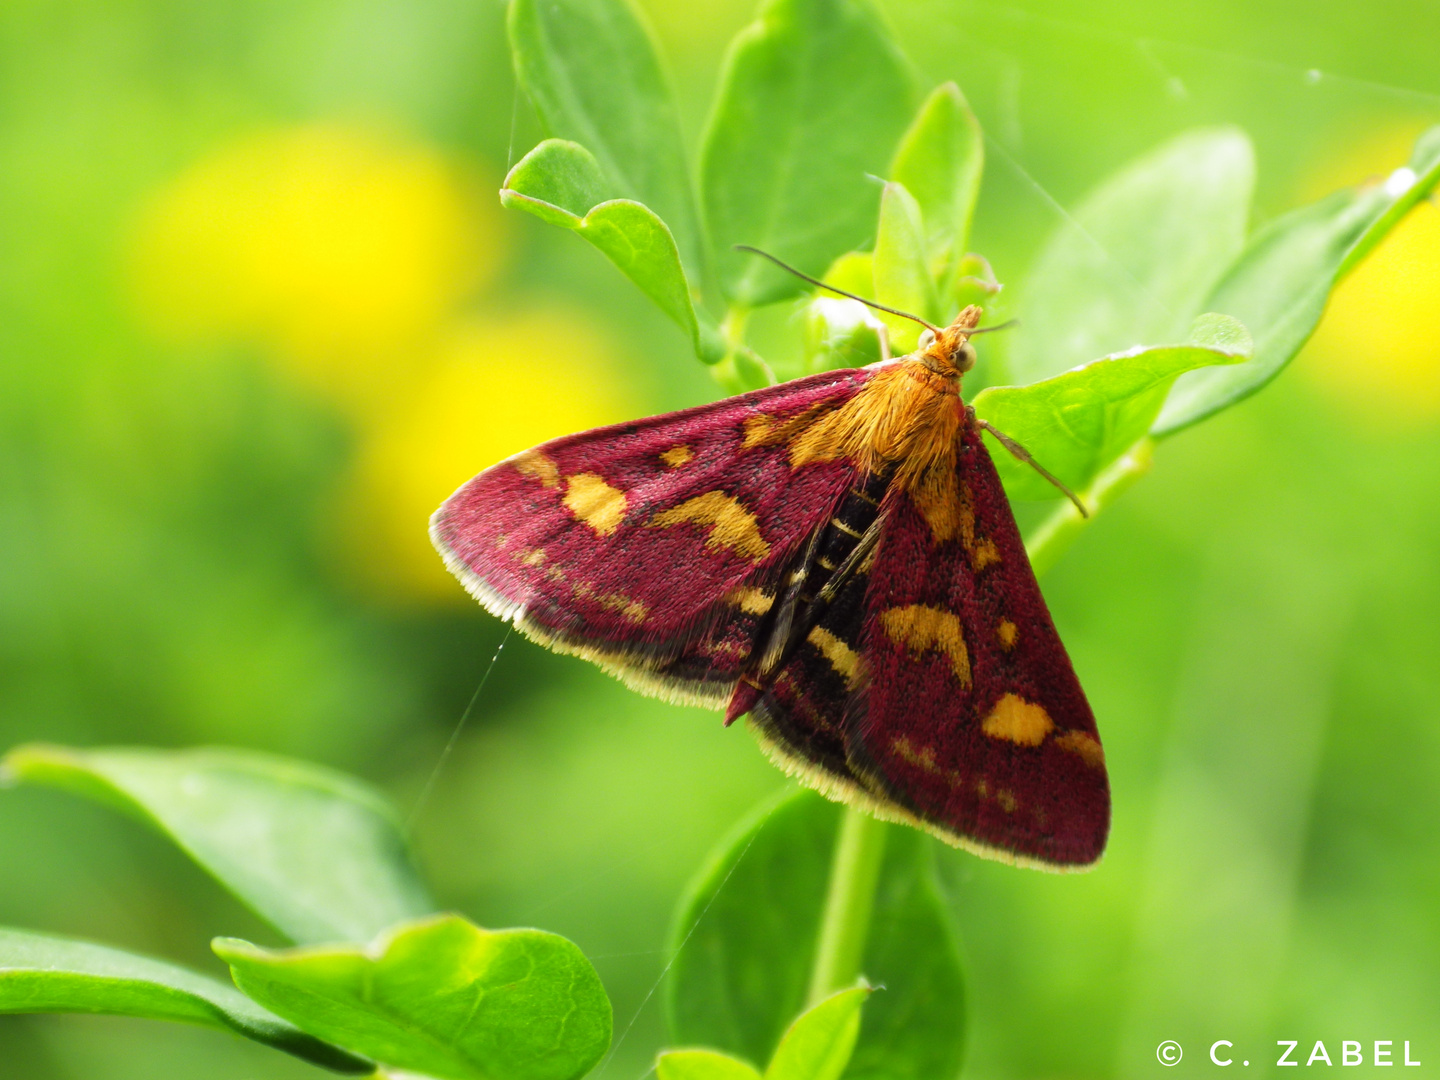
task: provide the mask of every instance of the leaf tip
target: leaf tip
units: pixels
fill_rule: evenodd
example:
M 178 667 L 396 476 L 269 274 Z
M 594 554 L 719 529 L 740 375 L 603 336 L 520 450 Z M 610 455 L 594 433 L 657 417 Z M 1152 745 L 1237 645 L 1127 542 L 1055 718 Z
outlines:
M 1254 355 L 1254 342 L 1251 333 L 1243 323 L 1231 316 L 1215 312 L 1208 312 L 1198 316 L 1192 323 L 1188 337 L 1189 342 L 1243 359 L 1247 359 Z
M 220 936 L 212 939 L 210 947 L 217 957 L 228 964 L 235 960 L 252 959 L 260 955 L 262 950 L 257 946 L 243 939 L 232 937 Z
M 22 744 L 13 748 L 0 757 L 0 784 L 7 786 L 16 786 L 52 768 L 72 768 L 78 765 L 76 752 L 56 744 L 35 742 Z

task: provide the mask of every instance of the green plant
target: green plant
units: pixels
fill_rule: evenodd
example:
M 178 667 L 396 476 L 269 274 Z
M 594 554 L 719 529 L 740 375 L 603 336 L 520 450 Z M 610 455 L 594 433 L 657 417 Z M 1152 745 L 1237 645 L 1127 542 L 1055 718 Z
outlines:
M 159 831 L 295 946 L 276 950 L 234 938 L 216 938 L 211 948 L 229 967 L 235 986 L 171 963 L 91 942 L 0 928 L 0 1013 L 43 1012 L 101 1013 L 197 1024 L 241 1035 L 339 1073 L 386 1076 L 391 1070 L 449 1080 L 573 1080 L 591 1071 L 611 1044 L 611 1006 L 594 968 L 575 945 L 558 935 L 534 929 L 484 930 L 459 915 L 439 913 L 415 872 L 394 811 L 377 794 L 341 774 L 285 759 L 235 750 L 173 752 L 126 749 L 83 751 L 32 744 L 9 752 L 2 764 L 7 781 L 54 786 L 119 809 Z M 790 1009 L 799 1015 L 780 1040 L 766 1075 L 770 1080 L 835 1080 L 849 1061 L 859 1032 L 859 1008 L 870 991 L 862 984 Z M 678 1080 L 751 1075 L 751 1066 L 716 1052 L 684 1051 L 663 1056 L 660 1075 Z M 824 803 L 805 812 L 823 817 L 835 809 Z
M 231 1031 L 339 1072 L 368 1075 L 383 1065 L 451 1080 L 508 1077 L 567 1080 L 587 1073 L 609 1046 L 612 1010 L 598 977 L 579 949 L 562 937 L 534 929 L 486 931 L 457 915 L 438 914 L 413 867 L 395 814 L 374 792 L 339 774 L 284 759 L 238 751 L 69 750 L 39 745 L 18 748 L 3 760 L 10 781 L 53 785 L 113 806 L 156 828 L 296 947 L 272 950 L 230 937 L 215 940 L 214 951 L 229 965 L 236 987 L 169 963 L 91 943 L 14 930 L 0 931 L 0 1012 L 90 1012 L 173 1020 Z
M 984 136 L 958 88 L 949 83 L 920 98 L 909 63 L 864 0 L 772 0 L 732 47 L 697 164 L 688 163 L 662 62 L 645 27 L 621 0 L 514 0 L 510 28 L 518 75 L 549 133 L 507 176 L 501 200 L 589 240 L 673 320 L 725 388 L 742 391 L 786 373 L 862 364 L 913 345 L 914 327 L 820 293 L 731 248 L 752 243 L 850 290 L 940 321 L 968 302 L 1024 316 L 1025 330 L 993 346 L 975 409 L 1025 445 L 1100 512 L 1148 469 L 1155 445 L 1253 393 L 1283 370 L 1315 328 L 1331 289 L 1440 178 L 1440 129 L 1422 137 L 1408 166 L 1380 185 L 1334 195 L 1247 232 L 1254 164 L 1247 138 L 1231 129 L 1190 132 L 1160 147 L 1100 186 L 1048 242 L 1013 303 L 968 241 L 984 160 Z M 5 759 L 13 779 L 62 786 L 121 807 L 159 829 L 297 947 L 275 951 L 227 938 L 214 943 L 240 990 L 171 964 L 105 947 L 19 931 L 0 933 L 0 1011 L 89 1011 L 179 1020 L 233 1031 L 342 1072 L 367 1073 L 381 1066 L 443 1077 L 581 1077 L 610 1044 L 611 1009 L 592 967 L 570 942 L 536 930 L 485 931 L 455 915 L 439 915 L 411 866 L 395 817 L 376 796 L 344 777 L 277 759 L 233 752 L 68 751 L 28 746 Z M 926 1078 L 956 1075 L 964 1052 L 964 979 L 957 936 L 933 870 L 929 839 L 798 792 L 759 810 L 702 870 L 677 913 L 665 1002 L 675 1044 L 656 1064 L 661 1080 L 755 1076 L 765 1061 L 767 1080 L 831 1077 Z M 1056 503 L 1028 533 L 1032 562 L 1043 573 L 1088 524 L 1067 503 Z M 762 357 L 749 336 L 756 310 L 796 303 L 804 321 L 791 356 Z M 996 454 L 1007 489 L 1017 501 L 1052 496 L 1035 477 Z M 854 987 L 861 974 L 884 991 Z
M 770 0 L 731 45 L 693 172 L 687 171 L 674 106 L 652 38 L 629 7 L 616 0 L 514 0 L 509 28 L 518 75 L 548 134 L 506 177 L 502 202 L 581 233 L 672 318 L 728 391 L 751 389 L 788 374 L 864 364 L 915 346 L 916 325 L 831 296 L 732 248 L 755 245 L 836 286 L 943 324 L 965 303 L 1023 316 L 1025 326 L 982 362 L 975 412 L 1018 440 L 1087 503 L 1089 519 L 991 442 L 1009 497 L 1053 504 L 1026 533 L 1031 562 L 1043 575 L 1081 531 L 1149 468 L 1156 444 L 1246 398 L 1280 374 L 1313 332 L 1335 286 L 1440 179 L 1440 128 L 1419 139 L 1410 162 L 1383 183 L 1334 195 L 1248 231 L 1255 165 L 1248 137 L 1233 129 L 1197 129 L 1165 143 L 1101 184 L 1050 237 L 1015 302 L 1005 302 L 987 259 L 967 250 L 986 149 L 980 126 L 954 83 L 917 96 L 911 69 L 876 12 L 862 0 Z M 847 1076 L 901 1078 L 955 1076 L 963 1053 L 963 979 L 955 935 L 921 838 L 802 793 L 762 812 L 704 869 L 676 918 L 667 1005 L 673 1039 L 722 1049 L 757 1063 L 770 1059 L 787 1017 L 864 975 L 888 987 L 870 1003 Z M 802 317 L 804 336 L 789 358 L 763 358 L 746 338 L 755 309 L 790 303 Z

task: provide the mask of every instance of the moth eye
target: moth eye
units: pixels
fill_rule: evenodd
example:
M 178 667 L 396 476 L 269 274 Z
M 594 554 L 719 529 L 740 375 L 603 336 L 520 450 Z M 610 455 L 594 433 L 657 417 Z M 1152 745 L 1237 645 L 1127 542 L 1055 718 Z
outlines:
M 926 328 L 920 335 L 918 341 L 918 349 L 923 350 L 928 349 L 935 341 L 935 334 L 933 330 Z
M 977 359 L 976 353 L 972 345 L 967 342 L 959 349 L 957 368 L 961 372 L 967 372 L 973 368 Z

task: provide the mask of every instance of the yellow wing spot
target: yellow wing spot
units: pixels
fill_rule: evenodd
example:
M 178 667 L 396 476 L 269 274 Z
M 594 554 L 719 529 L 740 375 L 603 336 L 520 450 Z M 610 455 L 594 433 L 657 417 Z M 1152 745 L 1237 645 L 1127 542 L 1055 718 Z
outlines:
M 708 549 L 728 548 L 743 557 L 758 561 L 770 552 L 770 546 L 760 533 L 757 520 L 736 498 L 717 489 L 692 498 L 673 508 L 656 513 L 648 523 L 650 527 L 670 527 L 685 523 L 691 523 L 711 529 L 705 545 Z
M 988 538 L 976 538 L 972 493 L 968 486 L 957 483 L 953 461 L 942 461 L 919 476 L 909 491 L 912 501 L 926 521 L 935 543 L 940 544 L 959 538 L 970 560 L 972 569 L 977 572 L 990 565 L 1000 563 L 1002 558 L 997 546 Z
M 1048 714 L 1042 707 L 1008 692 L 1000 699 L 982 724 L 982 731 L 991 738 L 1008 740 L 1018 745 L 1038 747 L 1055 726 Z
M 989 538 L 980 540 L 975 546 L 971 554 L 971 561 L 972 569 L 977 572 L 992 564 L 1001 562 L 1001 556 L 995 544 Z
M 943 544 L 961 535 L 968 553 L 973 538 L 974 516 L 967 499 L 956 479 L 953 460 L 940 463 L 921 474 L 909 490 L 911 500 L 924 518 L 931 531 L 934 543 Z
M 852 690 L 856 689 L 863 679 L 863 661 L 859 654 L 855 652 L 847 642 L 820 626 L 815 626 L 807 636 L 807 641 L 811 644 L 828 660 L 835 671 L 845 679 L 847 689 Z
M 811 426 L 817 418 L 831 408 L 826 402 L 816 402 L 793 416 L 782 418 L 760 412 L 747 418 L 743 424 L 743 436 L 742 449 L 750 449 L 783 443 Z
M 588 525 L 600 536 L 607 537 L 614 534 L 622 522 L 627 508 L 627 500 L 624 493 L 606 483 L 602 477 L 592 473 L 584 473 L 566 477 L 567 490 L 562 502 L 574 516 Z
M 932 773 L 939 771 L 934 750 L 929 747 L 916 748 L 908 738 L 902 736 L 896 738 L 892 743 L 892 748 L 898 757 L 907 763 Z
M 920 476 L 910 490 L 912 500 L 925 518 L 936 544 L 945 543 L 958 537 L 971 562 L 973 570 L 978 571 L 991 563 L 1000 561 L 1000 553 L 990 540 L 976 538 L 973 494 L 968 485 L 957 483 L 953 461 L 940 461 Z
M 749 614 L 760 616 L 768 612 L 773 605 L 775 599 L 774 595 L 752 586 L 736 586 L 726 596 L 726 600 L 734 606 Z
M 996 635 L 1003 648 L 1008 651 L 1013 648 L 1018 638 L 1018 628 L 1015 623 L 1007 619 L 1002 619 L 996 627 Z
M 543 570 L 545 577 L 556 584 L 568 587 L 572 596 L 577 599 L 594 602 L 617 612 L 623 617 L 637 624 L 643 623 L 648 614 L 648 608 L 644 603 L 620 593 L 600 593 L 582 581 L 573 583 L 559 566 L 552 564 Z
M 542 549 L 537 548 L 529 551 L 522 556 L 520 560 L 523 564 L 528 566 L 537 567 L 544 563 L 547 557 L 546 552 Z
M 511 462 L 514 468 L 523 475 L 538 479 L 544 488 L 555 488 L 559 482 L 559 472 L 556 463 L 546 455 L 536 450 L 530 450 L 516 456 Z
M 626 619 L 637 624 L 643 623 L 648 615 L 648 607 L 644 603 L 619 593 L 601 595 L 598 600 L 605 606 L 620 613 Z
M 1054 739 L 1054 744 L 1062 749 L 1077 755 L 1088 765 L 1094 768 L 1103 768 L 1105 763 L 1103 748 L 1097 740 L 1087 733 L 1077 730 L 1068 730 Z
M 693 459 L 695 455 L 693 450 L 689 445 L 681 444 L 662 452 L 659 456 L 660 461 L 669 468 L 678 468 L 686 464 Z
M 974 785 L 974 791 L 981 800 L 988 800 L 992 798 L 1007 813 L 1013 813 L 1019 806 L 1018 799 L 1011 790 L 1003 788 L 996 789 L 992 796 L 988 783 L 984 778 L 979 778 Z
M 779 424 L 778 419 L 767 414 L 758 414 L 745 419 L 743 426 L 743 434 L 742 449 L 750 449 L 760 446 L 770 445 L 783 440 L 783 436 L 776 438 L 775 431 Z
M 954 673 L 962 688 L 969 689 L 971 685 L 971 674 L 968 650 L 958 617 L 953 613 L 922 605 L 910 605 L 886 610 L 881 617 L 882 625 L 891 639 L 897 643 L 908 647 L 913 658 L 917 660 L 927 651 L 939 652 L 949 658 Z
M 704 655 L 721 662 L 733 662 L 741 660 L 748 654 L 749 650 L 741 645 L 731 642 L 710 642 L 700 646 L 700 652 Z

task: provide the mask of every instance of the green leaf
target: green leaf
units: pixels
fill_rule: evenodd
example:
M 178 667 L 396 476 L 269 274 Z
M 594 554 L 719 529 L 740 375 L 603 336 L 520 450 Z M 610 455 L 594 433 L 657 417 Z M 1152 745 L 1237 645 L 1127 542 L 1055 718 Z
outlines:
M 587 146 L 618 187 L 614 194 L 642 202 L 670 225 L 692 280 L 699 284 L 705 264 L 704 249 L 673 95 L 652 35 L 634 6 L 626 0 L 512 0 L 509 10 L 509 38 L 518 77 L 549 134 Z
M 720 1052 L 700 1049 L 684 1049 L 664 1052 L 658 1057 L 656 1067 L 657 1080 L 761 1080 L 761 1074 L 748 1063 Z
M 934 866 L 935 841 L 914 829 L 891 825 L 875 899 L 863 970 L 877 992 L 865 1005 L 865 1021 L 845 1076 L 850 1080 L 951 1080 L 960 1074 L 966 1043 L 966 998 L 958 929 L 940 886 Z
M 1084 490 L 1106 467 L 1147 434 L 1175 380 L 1186 371 L 1210 365 L 1239 363 L 1249 357 L 1252 349 L 1244 327 L 1226 316 L 1208 315 L 1198 319 L 1191 338 L 1195 344 L 1139 348 L 1097 360 L 1050 379 L 1022 387 L 991 387 L 977 395 L 973 403 L 977 415 L 1023 445 L 1041 465 L 1076 491 Z M 1020 462 L 987 434 L 984 438 L 1011 499 L 1048 499 L 1057 497 L 1057 490 L 1030 466 Z
M 888 176 L 902 185 L 916 198 L 924 224 L 927 256 L 935 280 L 945 280 L 949 268 L 966 252 L 973 213 L 979 191 L 984 161 L 984 146 L 981 128 L 958 86 L 950 81 L 936 88 L 925 101 L 898 148 Z
M 776 375 L 763 358 L 746 346 L 738 345 L 727 357 L 737 378 L 742 382 L 745 391 L 776 385 L 779 381 Z
M 294 941 L 364 940 L 397 921 L 434 910 L 411 864 L 394 812 L 376 793 L 343 775 L 308 764 L 247 751 L 209 749 L 177 752 L 125 749 L 84 751 L 34 744 L 11 751 L 3 766 L 18 779 L 63 788 L 114 805 L 159 829 L 248 906 Z
M 487 931 L 456 915 L 442 915 L 397 926 L 367 946 L 326 946 L 271 951 L 237 939 L 217 939 L 212 947 L 230 966 L 237 986 L 257 1001 L 318 1037 L 338 1041 L 387 1065 L 449 1080 L 575 1080 L 596 1064 L 609 1045 L 612 1021 L 610 1003 L 592 966 L 575 945 L 558 935 L 527 929 Z
M 1204 310 L 1223 310 L 1248 322 L 1242 313 L 1203 300 L 1243 246 L 1254 175 L 1253 151 L 1245 135 L 1232 129 L 1194 131 L 1173 139 L 1121 170 L 1088 196 L 1045 245 L 1024 288 L 1018 309 L 1025 325 L 1009 343 L 1008 380 L 1020 385 L 1046 378 L 1085 361 L 1140 344 L 1181 340 L 1194 317 Z
M 805 342 L 807 372 L 861 367 L 882 360 L 881 332 L 888 335 L 888 328 L 867 308 L 856 301 L 817 295 L 805 308 Z
M 787 1024 L 805 1005 L 840 812 L 820 797 L 802 790 L 764 807 L 721 846 L 688 889 L 672 928 L 674 959 L 666 988 L 666 1007 L 673 1042 L 718 1047 L 755 1062 L 768 1062 Z
M 554 225 L 574 230 L 596 247 L 689 335 L 697 355 L 710 364 L 724 357 L 724 346 L 712 326 L 698 318 L 675 241 L 665 222 L 642 203 L 612 197 L 616 188 L 596 159 L 583 145 L 551 138 L 539 144 L 510 170 L 500 194 L 503 206 L 524 210 Z
M 910 117 L 913 85 L 908 64 L 869 0 L 765 0 L 757 20 L 739 34 L 731 46 L 701 152 L 702 200 L 717 251 L 722 289 L 741 306 L 777 302 L 802 292 L 803 283 L 761 259 L 732 251 L 733 244 L 752 244 L 816 276 L 840 253 L 867 245 L 874 232 L 875 188 L 868 176 L 882 173 Z
M 807 371 L 812 372 L 865 366 L 883 359 L 882 334 L 888 339 L 888 329 L 875 312 L 861 303 L 823 290 L 816 290 L 815 297 L 806 305 L 805 343 Z M 872 297 L 875 291 L 874 253 L 853 251 L 840 255 L 822 277 L 824 282 L 853 294 Z
M 810 981 L 842 808 L 806 789 L 764 807 L 718 850 L 691 886 L 676 917 L 672 938 L 676 952 L 666 989 L 667 1014 L 674 1042 L 715 1047 L 759 1063 L 771 1058 L 789 1020 L 803 1009 Z M 857 1080 L 948 1080 L 958 1073 L 963 1053 L 965 1018 L 963 975 L 955 927 L 934 875 L 931 840 L 914 830 L 890 826 L 863 964 L 866 979 L 887 988 L 871 999 L 847 1077 Z
M 799 1016 L 788 1028 L 765 1073 L 765 1080 L 839 1080 L 850 1060 L 861 1028 L 860 1009 L 872 990 L 864 985 L 833 994 Z
M 1255 357 L 1250 363 L 1233 368 L 1191 373 L 1178 381 L 1153 429 L 1156 435 L 1169 435 L 1249 396 L 1276 376 L 1299 351 L 1319 323 L 1331 290 L 1420 199 L 1424 198 L 1440 184 L 1440 126 L 1421 135 L 1409 164 L 1381 184 L 1354 192 L 1342 192 L 1285 215 L 1258 232 L 1206 301 L 1206 307 L 1233 315 L 1245 323 L 1255 338 Z
M 873 263 L 876 299 L 881 303 L 931 321 L 939 320 L 939 301 L 929 267 L 920 208 L 913 196 L 899 183 L 891 182 L 884 185 Z M 903 355 L 914 350 L 922 327 L 914 321 L 884 312 L 876 312 L 888 328 L 892 355 Z
M 594 155 L 577 142 L 551 138 L 541 142 L 517 162 L 507 175 L 500 193 L 502 204 L 525 210 L 553 224 L 568 228 L 577 228 L 576 220 L 584 217 L 597 204 L 621 197 L 619 187 L 605 172 Z
M 31 932 L 0 928 L 0 1013 L 84 1013 L 126 1016 L 188 1023 L 236 1033 L 338 1072 L 369 1074 L 374 1064 L 310 1036 L 254 1003 L 231 986 L 179 966 L 92 943 Z

